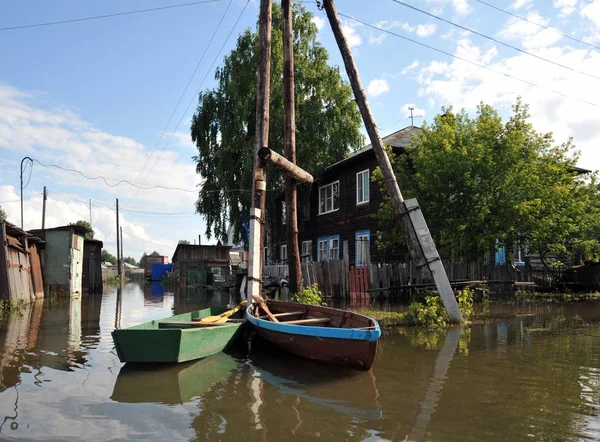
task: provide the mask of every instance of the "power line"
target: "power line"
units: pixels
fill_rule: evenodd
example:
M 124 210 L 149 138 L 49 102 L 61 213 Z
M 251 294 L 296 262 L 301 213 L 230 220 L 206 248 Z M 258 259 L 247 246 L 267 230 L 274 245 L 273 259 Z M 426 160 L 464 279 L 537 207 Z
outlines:
M 577 101 L 597 107 L 600 107 L 600 104 L 599 104 L 575 97 L 531 82 L 512 75 L 464 58 L 460 56 L 450 53 L 427 44 L 396 33 L 368 23 L 348 15 L 338 12 L 339 15 L 373 29 L 375 29 L 427 48 L 478 67 L 488 70 L 531 86 L 545 90 L 566 98 L 570 98 Z
M 428 12 L 399 0 L 391 0 L 394 2 L 411 9 L 451 25 L 489 40 L 497 43 L 514 50 L 546 62 L 563 68 L 595 79 L 600 80 L 600 77 L 578 70 L 535 54 L 524 50 L 495 38 L 450 21 L 434 14 Z
M 192 193 L 195 193 L 199 190 L 195 189 L 185 189 L 177 187 L 173 187 L 161 186 L 160 185 L 144 187 L 131 182 L 127 180 L 121 180 L 114 178 L 108 178 L 101 175 L 97 176 L 89 176 L 78 170 L 64 167 L 52 164 L 47 164 L 43 163 L 36 159 L 33 159 L 33 161 L 44 167 L 56 168 L 64 171 L 76 173 L 89 180 L 101 180 L 108 186 L 113 188 L 118 186 L 122 184 L 127 184 L 142 190 L 150 190 L 157 189 L 170 190 L 174 190 Z M 108 183 L 108 179 L 118 181 L 114 184 Z
M 162 132 L 159 137 L 144 165 L 138 174 L 135 180 L 137 181 L 144 171 L 160 142 L 168 127 L 171 122 L 173 117 L 198 70 L 200 65 L 203 61 L 207 52 L 213 41 L 233 1 L 234 0 L 230 0 L 225 10 L 222 15 L 220 20 L 204 50 L 204 51 L 186 85 Z
M 163 6 L 159 7 L 137 10 L 128 11 L 110 14 L 72 19 L 58 21 L 39 23 L 36 24 L 20 25 L 0 28 L 0 31 L 5 31 L 48 26 L 78 22 L 102 19 L 135 14 L 153 12 L 157 11 L 184 7 L 216 2 L 221 0 L 204 0 L 202 1 L 198 1 L 187 3 Z
M 538 23 L 530 20 L 526 18 L 505 10 L 487 2 L 483 0 L 474 0 L 476 1 L 498 11 L 502 12 L 516 18 L 547 30 L 549 30 L 564 37 L 574 41 L 588 46 L 596 49 L 600 50 L 600 47 L 576 38 L 562 32 L 555 28 Z
M 230 31 L 227 37 L 223 43 L 220 49 L 203 79 L 196 92 L 192 97 L 174 130 L 170 134 L 169 138 L 156 159 L 152 167 L 148 172 L 142 183 L 143 184 L 150 174 L 156 165 L 162 154 L 168 145 L 179 126 L 185 117 L 188 110 L 192 103 L 196 98 L 205 81 L 216 62 L 220 56 L 224 48 L 243 15 L 250 1 L 248 0 Z

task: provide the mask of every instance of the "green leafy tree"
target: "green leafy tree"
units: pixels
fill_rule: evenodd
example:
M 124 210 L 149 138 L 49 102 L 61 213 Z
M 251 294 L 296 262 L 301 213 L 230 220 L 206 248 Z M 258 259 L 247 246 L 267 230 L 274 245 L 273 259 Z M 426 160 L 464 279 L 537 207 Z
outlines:
M 472 118 L 464 111 L 457 113 L 448 107 L 420 132 L 406 152 L 394 160 L 400 186 L 407 198 L 417 196 L 429 227 L 440 249 L 467 259 L 479 258 L 499 244 L 510 250 L 515 245 L 529 245 L 531 250 L 541 253 L 552 252 L 564 253 L 570 250 L 585 247 L 588 252 L 599 249 L 597 239 L 588 237 L 598 226 L 598 187 L 595 183 L 595 177 L 581 177 L 574 170 L 578 155 L 570 141 L 556 146 L 551 134 L 537 133 L 529 121 L 528 107 L 517 100 L 510 119 L 504 123 L 495 109 L 485 104 L 479 104 L 476 116 Z M 403 241 L 389 198 L 385 198 L 379 211 L 383 236 L 380 247 L 392 247 Z M 377 170 L 373 178 L 383 184 L 381 172 Z
M 204 180 L 196 205 L 196 211 L 206 217 L 206 236 L 226 240 L 230 222 L 233 227 L 233 242 L 247 241 L 244 225 L 248 221 L 251 198 L 250 189 L 252 180 L 256 106 L 256 81 L 258 46 L 258 33 L 247 29 L 238 39 L 236 47 L 224 60 L 223 66 L 216 70 L 217 86 L 213 90 L 202 92 L 199 97 L 199 103 L 191 125 L 191 136 L 198 149 L 197 170 Z M 329 54 L 317 40 L 318 29 L 311 20 L 314 16 L 299 5 L 294 3 L 293 14 L 294 26 L 295 88 L 297 164 L 317 176 L 328 165 L 345 157 L 351 147 L 358 147 L 364 141 L 359 131 L 361 120 L 350 86 L 342 79 L 338 67 L 328 66 Z M 273 6 L 273 19 L 269 147 L 280 153 L 284 152 L 283 133 L 282 34 L 281 30 L 282 18 L 281 7 L 276 2 Z M 272 167 L 268 169 L 269 188 L 279 188 L 284 182 L 281 173 Z M 275 203 L 281 192 L 267 192 L 267 214 L 275 214 Z
M 5 210 L 0 206 L 0 221 L 6 220 L 7 218 L 7 214 Z
M 88 240 L 94 239 L 95 234 L 89 222 L 82 220 L 78 220 L 78 221 L 74 223 L 70 223 L 69 225 L 73 225 L 80 226 L 84 227 L 90 230 L 90 232 L 85 234 L 85 239 L 90 239 Z
M 144 267 L 145 263 L 145 260 L 147 256 L 162 256 L 156 251 L 154 251 L 148 255 L 145 252 L 142 256 L 139 261 L 139 265 L 140 267 Z
M 130 257 L 125 257 L 124 259 L 123 257 L 123 262 L 126 263 L 136 266 L 138 266 L 138 264 L 135 259 L 136 258 Z
M 101 254 L 101 261 L 104 262 L 109 262 L 114 265 L 118 264 L 117 263 L 117 258 L 105 249 L 102 249 Z
M 190 243 L 190 241 L 186 240 L 180 240 L 179 239 L 178 244 L 187 245 L 191 244 Z

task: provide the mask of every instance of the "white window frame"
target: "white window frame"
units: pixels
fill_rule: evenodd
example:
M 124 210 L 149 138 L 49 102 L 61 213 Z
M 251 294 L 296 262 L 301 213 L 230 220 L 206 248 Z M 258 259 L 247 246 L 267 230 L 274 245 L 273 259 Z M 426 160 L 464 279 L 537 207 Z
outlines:
M 340 181 L 338 180 L 323 186 L 319 186 L 318 201 L 318 205 L 319 215 L 321 215 L 334 212 L 339 210 L 340 198 Z M 327 201 L 329 198 L 325 195 L 325 210 L 321 211 L 322 206 L 321 201 L 322 203 L 322 190 L 327 188 L 331 188 L 331 209 L 327 210 Z M 334 195 L 333 188 L 336 184 L 338 189 L 337 207 L 334 207 Z
M 281 244 L 280 247 L 280 261 L 286 261 L 287 259 L 287 244 Z
M 370 199 L 370 190 L 369 185 L 370 181 L 370 169 L 365 170 L 361 171 L 356 174 L 356 204 L 358 205 L 368 203 Z M 362 187 L 362 190 L 359 185 L 359 183 Z
M 357 267 L 361 267 L 365 265 L 367 256 L 365 245 L 370 248 L 370 233 L 369 229 L 364 231 L 357 231 L 355 234 L 355 264 Z
M 340 235 L 331 235 L 324 237 L 319 237 L 317 241 L 317 261 L 339 260 L 340 246 Z
M 312 241 L 302 241 L 301 248 L 302 262 L 307 262 L 312 260 Z

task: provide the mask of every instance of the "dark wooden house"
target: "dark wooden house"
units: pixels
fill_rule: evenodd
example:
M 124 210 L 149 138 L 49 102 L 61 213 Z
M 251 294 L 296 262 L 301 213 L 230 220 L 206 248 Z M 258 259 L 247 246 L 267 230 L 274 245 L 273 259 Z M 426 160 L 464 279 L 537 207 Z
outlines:
M 230 272 L 230 255 L 231 246 L 224 246 L 219 243 L 216 245 L 202 245 L 178 244 L 172 258 L 174 277 L 182 284 L 209 284 L 227 276 Z M 208 274 L 212 274 L 210 278 Z
M 349 264 L 362 265 L 369 255 L 372 262 L 404 260 L 407 250 L 387 251 L 378 250 L 375 242 L 378 234 L 378 221 L 376 217 L 382 198 L 379 185 L 371 181 L 372 175 L 378 164 L 371 145 L 367 145 L 343 160 L 329 166 L 321 178 L 310 187 L 299 192 L 298 206 L 299 246 L 303 259 L 322 260 L 343 259 L 343 241 L 348 241 Z M 285 262 L 287 258 L 287 247 L 285 239 L 285 204 L 281 204 L 282 222 L 272 222 L 273 227 L 269 238 L 271 243 L 267 252 L 268 262 Z M 384 144 L 389 146 L 400 155 L 411 142 L 412 136 L 421 130 L 413 125 L 383 137 Z

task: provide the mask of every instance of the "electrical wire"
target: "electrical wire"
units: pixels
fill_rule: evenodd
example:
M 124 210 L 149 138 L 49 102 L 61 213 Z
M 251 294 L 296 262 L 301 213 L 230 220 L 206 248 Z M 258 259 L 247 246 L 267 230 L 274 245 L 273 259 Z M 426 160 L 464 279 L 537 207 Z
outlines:
M 156 159 L 152 167 L 148 172 L 142 183 L 143 185 L 150 174 L 156 165 L 162 154 L 170 142 L 174 134 L 183 120 L 189 108 L 195 99 L 212 69 L 215 64 L 220 56 L 225 46 L 229 40 L 233 32 L 237 26 L 243 15 L 250 1 L 248 0 L 230 31 L 227 37 L 223 43 L 219 51 L 215 57 L 211 65 L 194 95 L 192 97 L 175 128 L 170 134 L 169 138 Z
M 159 137 L 142 168 L 136 177 L 135 181 L 137 181 L 143 173 L 157 148 L 174 116 L 182 100 L 190 85 L 206 55 L 208 50 L 210 47 L 233 1 L 234 0 L 230 0 L 225 10 L 222 15 L 220 20 L 202 54 L 179 99 Z M 133 196 L 135 195 L 135 191 Z
M 470 64 L 496 73 L 509 78 L 516 80 L 520 82 L 555 94 L 563 97 L 572 99 L 582 103 L 596 107 L 600 107 L 600 104 L 589 101 L 566 94 L 537 84 L 498 70 L 467 59 L 462 57 L 437 48 L 427 44 L 382 28 L 371 24 L 351 16 L 338 12 L 340 16 L 361 24 L 370 28 L 375 29 L 416 44 L 456 59 Z
M 135 14 L 153 12 L 163 10 L 179 8 L 196 5 L 217 2 L 221 0 L 205 0 L 193 2 L 158 7 L 138 10 L 126 11 L 117 13 L 94 16 L 57 21 L 33 24 L 4 27 L 0 28 L 0 31 L 8 31 L 29 28 L 42 27 L 78 22 L 102 19 Z
M 142 190 L 150 190 L 157 189 L 170 190 L 174 190 L 192 193 L 195 193 L 199 190 L 195 189 L 185 189 L 177 187 L 170 187 L 157 185 L 144 187 L 131 182 L 127 180 L 118 179 L 114 178 L 108 178 L 101 175 L 97 176 L 89 176 L 78 170 L 64 167 L 52 164 L 47 164 L 43 163 L 36 159 L 31 159 L 35 162 L 44 167 L 48 167 L 55 168 L 65 171 L 69 172 L 76 173 L 89 180 L 101 180 L 108 186 L 113 188 L 118 186 L 122 184 L 127 184 Z M 107 180 L 111 180 L 118 181 L 114 184 L 110 184 Z
M 600 47 L 595 45 L 576 38 L 562 32 L 555 28 L 538 23 L 498 7 L 483 0 L 474 0 L 489 7 L 496 10 L 516 18 L 544 29 L 549 30 L 555 33 L 571 40 L 588 46 L 596 49 L 600 50 Z
M 451 25 L 489 40 L 524 54 L 554 65 L 558 66 L 564 69 L 584 75 L 600 81 L 600 77 L 562 64 L 511 45 L 495 38 L 474 30 L 453 22 L 444 18 L 428 12 L 399 0 L 391 0 L 394 2 L 433 18 Z

